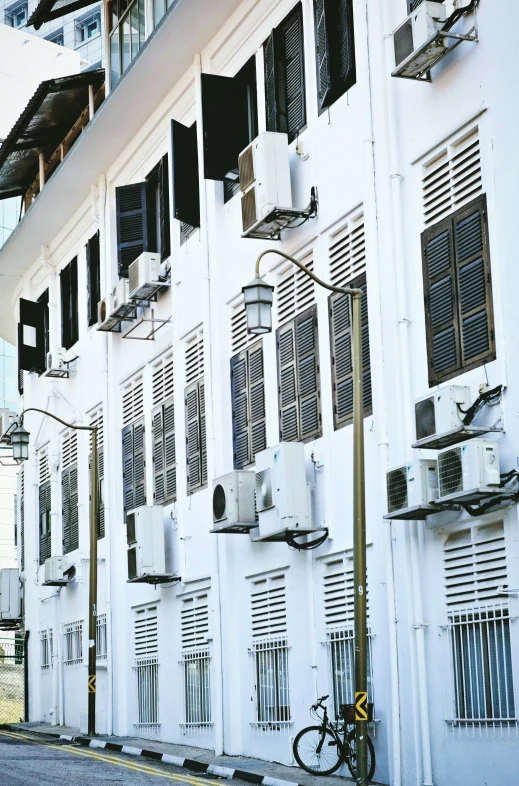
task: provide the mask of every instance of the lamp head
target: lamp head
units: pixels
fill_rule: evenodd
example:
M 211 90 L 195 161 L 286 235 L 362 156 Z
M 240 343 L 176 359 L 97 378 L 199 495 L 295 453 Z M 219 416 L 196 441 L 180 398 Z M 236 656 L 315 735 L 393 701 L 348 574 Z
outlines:
M 29 455 L 29 439 L 30 435 L 28 431 L 25 430 L 22 424 L 19 424 L 14 430 L 10 432 L 11 444 L 13 448 L 13 457 L 16 462 L 20 463 L 28 459 Z
M 261 335 L 272 331 L 272 315 L 273 293 L 274 287 L 266 284 L 264 280 L 260 278 L 256 278 L 242 289 L 246 309 L 247 325 L 248 334 Z

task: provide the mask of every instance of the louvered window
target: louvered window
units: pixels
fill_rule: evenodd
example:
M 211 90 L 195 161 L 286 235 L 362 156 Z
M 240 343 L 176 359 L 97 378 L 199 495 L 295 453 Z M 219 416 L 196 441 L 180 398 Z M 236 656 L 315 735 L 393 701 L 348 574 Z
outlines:
M 40 451 L 38 456 L 39 482 L 38 497 L 39 495 L 39 559 L 40 565 L 44 563 L 47 558 L 51 556 L 51 487 L 49 466 L 48 449 L 45 448 Z
M 324 564 L 323 589 L 323 601 L 326 637 L 324 644 L 327 648 L 331 690 L 333 696 L 335 715 L 339 716 L 340 704 L 353 704 L 355 695 L 354 666 L 355 638 L 354 625 L 354 579 L 352 558 L 344 557 L 335 557 Z M 373 703 L 373 681 L 371 647 L 371 633 L 368 622 L 368 669 L 367 667 L 369 701 Z M 367 590 L 367 612 L 369 621 L 369 595 Z
M 477 127 L 444 149 L 423 167 L 422 195 L 425 227 L 434 224 L 455 210 L 460 208 L 482 193 L 482 180 L 479 132 Z
M 98 231 L 88 242 L 86 246 L 87 276 L 87 310 L 88 326 L 92 326 L 96 324 L 98 320 L 98 304 L 101 299 L 100 276 L 100 236 Z
M 366 260 L 365 237 L 364 216 L 360 214 L 352 218 L 330 237 L 329 258 L 330 282 L 337 286 L 345 286 L 366 271 Z
M 143 379 L 141 373 L 124 384 L 122 390 L 123 427 L 144 416 L 143 383 Z
M 105 536 L 105 517 L 104 494 L 104 433 L 103 410 L 100 406 L 89 414 L 90 421 L 89 425 L 97 427 L 98 473 L 98 504 L 97 535 L 99 540 Z M 92 459 L 92 434 L 90 434 L 89 467 L 89 473 L 91 473 Z M 89 474 L 89 496 L 91 489 L 91 474 Z
M 185 718 L 182 726 L 184 733 L 188 733 L 194 729 L 211 725 L 211 693 L 209 635 L 209 617 L 208 598 L 207 594 L 203 593 L 184 600 L 182 604 L 181 615 L 182 655 L 181 665 L 183 670 L 185 705 Z
M 122 431 L 123 481 L 123 490 L 124 510 L 125 516 L 128 511 L 146 504 L 145 450 L 145 434 L 144 417 L 124 427 Z
M 255 340 L 255 336 L 248 334 L 247 329 L 247 322 L 245 306 L 242 296 L 237 304 L 233 307 L 231 315 L 231 345 L 232 353 L 240 352 Z
M 24 468 L 23 465 L 20 469 L 19 477 L 20 491 L 19 495 L 20 515 L 19 519 L 20 521 L 20 533 L 19 537 L 20 547 L 20 570 L 23 574 L 25 567 L 25 493 L 25 489 Z
M 142 253 L 148 249 L 148 228 L 146 204 L 146 182 L 116 188 L 116 214 L 118 269 L 119 277 L 128 277 L 128 269 L 130 264 Z
M 62 471 L 61 475 L 62 497 L 62 527 L 63 549 L 64 554 L 70 553 L 79 547 L 79 524 L 78 501 L 77 431 L 69 430 L 62 435 L 61 454 L 61 461 Z
M 186 342 L 186 352 L 185 356 L 186 370 L 186 382 L 188 385 L 204 375 L 204 349 L 203 334 L 200 330 Z
M 79 337 L 78 314 L 78 275 L 77 256 L 60 272 L 61 321 L 61 335 L 62 345 L 65 349 L 69 349 L 77 342 Z
M 19 381 L 19 392 L 23 393 L 23 370 L 40 374 L 46 369 L 46 356 L 45 351 L 46 329 L 48 325 L 48 303 L 40 302 L 35 302 L 20 298 L 19 305 L 20 317 L 18 325 L 18 359 Z
M 252 581 L 251 588 L 252 638 L 272 636 L 287 635 L 286 584 L 285 576 L 281 574 Z
M 483 195 L 422 234 L 422 248 L 429 382 L 431 386 L 456 376 L 462 371 L 469 370 L 495 359 L 495 345 L 486 199 Z
M 146 177 L 146 209 L 148 246 L 146 250 L 160 254 L 162 260 L 168 259 L 170 252 L 170 220 L 169 197 L 169 172 L 168 155 L 165 155 Z
M 314 306 L 277 330 L 277 352 L 280 436 L 280 441 L 304 441 L 322 436 L 321 416 L 318 343 L 317 310 Z
M 503 524 L 499 523 L 469 529 L 449 536 L 444 545 L 444 568 L 446 603 L 450 607 L 456 607 L 462 604 L 479 604 L 486 601 L 499 600 L 498 586 L 508 584 L 506 552 Z
M 274 29 L 264 45 L 265 85 L 267 125 L 267 130 L 287 133 L 290 142 L 306 127 L 306 113 L 303 29 L 302 7 L 300 2 L 278 27 Z
M 316 46 L 318 102 L 319 113 L 329 106 L 355 84 L 356 80 L 353 5 L 352 0 L 314 0 L 315 34 Z
M 83 620 L 64 624 L 63 629 L 64 649 L 63 660 L 66 665 L 82 664 L 83 651 Z
M 159 697 L 158 674 L 159 665 L 158 656 L 158 630 L 157 607 L 151 606 L 136 611 L 134 624 L 135 648 L 135 664 L 134 669 L 136 677 L 136 718 L 134 725 L 136 732 L 144 736 L 148 733 L 155 734 L 160 730 L 159 711 Z
M 185 393 L 186 445 L 187 473 L 187 493 L 189 494 L 202 488 L 207 485 L 207 454 L 206 431 L 205 400 L 205 386 L 203 380 L 198 380 L 186 388 Z
M 265 390 L 264 381 L 263 347 L 261 340 L 251 348 L 243 351 L 231 359 L 231 386 L 234 468 L 240 469 L 255 462 L 255 454 L 266 448 Z
M 196 122 L 188 127 L 172 119 L 171 124 L 172 156 L 172 177 L 173 217 L 181 223 L 181 243 L 185 241 L 189 236 L 200 224 L 199 172 Z
M 315 285 L 313 280 L 303 271 L 295 265 L 291 265 L 279 274 L 277 281 L 276 292 L 277 320 L 279 325 L 290 319 L 313 304 L 315 299 Z M 314 266 L 312 255 L 307 255 L 301 261 L 307 269 L 313 272 Z
M 153 486 L 154 504 L 163 504 L 176 500 L 176 456 L 173 375 L 173 353 L 169 352 L 154 364 L 152 372 L 152 394 L 154 408 L 152 412 L 152 427 L 153 431 L 152 444 L 153 476 Z
M 351 422 L 353 417 L 353 372 L 352 343 L 353 339 L 351 305 L 351 299 L 349 295 L 343 295 L 336 293 L 329 297 L 329 314 L 333 401 L 335 430 Z M 361 302 L 363 389 L 364 417 L 372 413 L 372 397 L 369 340 L 368 307 L 366 277 L 362 275 L 347 285 L 362 289 L 363 295 Z

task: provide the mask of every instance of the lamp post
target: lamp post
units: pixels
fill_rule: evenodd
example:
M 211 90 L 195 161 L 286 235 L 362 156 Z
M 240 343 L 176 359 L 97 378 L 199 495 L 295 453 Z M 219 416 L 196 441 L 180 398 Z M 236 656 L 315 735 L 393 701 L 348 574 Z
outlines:
M 19 424 L 10 433 L 11 441 L 13 448 L 13 457 L 19 464 L 29 458 L 29 433 L 23 427 L 23 419 L 26 412 L 34 411 L 50 417 L 67 427 L 76 430 L 83 430 L 90 431 L 92 436 L 90 530 L 89 600 L 88 659 L 88 735 L 95 736 L 96 682 L 96 650 L 97 554 L 98 504 L 98 455 L 97 444 L 98 426 L 81 426 L 70 424 L 53 414 L 40 409 L 31 407 L 21 413 Z
M 247 319 L 248 333 L 259 335 L 272 331 L 272 318 L 273 288 L 260 278 L 260 262 L 267 253 L 274 253 L 292 262 L 318 284 L 331 291 L 351 296 L 353 388 L 354 495 L 353 502 L 354 526 L 353 549 L 354 573 L 355 674 L 355 705 L 357 784 L 363 786 L 368 785 L 367 736 L 368 708 L 367 703 L 367 626 L 366 603 L 366 531 L 365 508 L 363 400 L 362 367 L 361 299 L 363 294 L 361 289 L 337 287 L 323 281 L 297 259 L 277 249 L 267 249 L 257 256 L 254 281 L 243 288 Z

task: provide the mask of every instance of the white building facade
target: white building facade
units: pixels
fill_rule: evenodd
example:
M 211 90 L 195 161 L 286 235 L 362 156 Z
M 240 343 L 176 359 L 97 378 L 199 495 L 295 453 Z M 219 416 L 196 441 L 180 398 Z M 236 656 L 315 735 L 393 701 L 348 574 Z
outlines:
M 97 730 L 102 734 L 137 735 L 293 764 L 291 745 L 317 696 L 328 694 L 330 708 L 353 700 L 352 446 L 350 332 L 346 306 L 273 253 L 263 260 L 262 273 L 274 287 L 273 332 L 256 341 L 247 335 L 241 287 L 252 279 L 255 259 L 267 247 L 293 254 L 327 282 L 367 287 L 363 315 L 370 670 L 370 692 L 375 718 L 371 728 L 377 755 L 376 781 L 395 784 L 513 784 L 518 763 L 517 712 L 519 670 L 517 510 L 510 473 L 507 499 L 486 508 L 492 492 L 465 507 L 408 520 L 387 520 L 386 472 L 414 461 L 437 458 L 437 450 L 416 447 L 414 401 L 454 385 L 467 386 L 470 404 L 484 391 L 504 386 L 474 418 L 489 449 L 497 442 L 501 476 L 517 469 L 514 240 L 516 102 L 510 99 L 516 54 L 513 3 L 478 3 L 451 28 L 466 37 L 476 24 L 479 42 L 466 40 L 430 70 L 431 81 L 396 79 L 393 33 L 410 12 L 405 0 L 340 2 L 338 17 L 332 19 L 333 3 L 289 0 L 173 1 L 146 44 L 123 61 L 112 40 L 112 90 L 0 251 L 0 270 L 10 283 L 0 293 L 0 335 L 14 343 L 22 301 L 45 304 L 45 345 L 52 354 L 63 347 L 67 379 L 23 371 L 20 410 L 37 406 L 75 425 L 99 425 L 101 511 L 99 537 Z M 29 632 L 30 718 L 81 726 L 86 712 L 89 530 L 89 437 L 30 412 L 24 422 L 31 435 L 30 459 L 22 466 L 20 486 L 25 625 Z M 284 441 L 303 441 L 313 524 L 329 535 L 319 548 L 301 552 L 285 542 L 254 542 L 248 533 L 213 534 L 213 480 L 235 469 L 254 469 L 256 452 Z M 318 215 L 282 232 L 281 241 L 242 238 L 242 199 L 234 183 L 238 153 L 265 130 L 287 133 L 293 206 L 304 210 L 316 188 Z M 153 585 L 128 583 L 127 510 L 160 505 L 173 556 L 170 572 L 178 581 Z M 140 301 L 116 333 L 99 330 L 97 302 L 110 295 L 134 259 L 146 249 L 159 256 L 164 285 L 155 300 Z M 68 584 L 44 587 L 46 558 L 62 555 Z M 144 3 L 144 37 L 153 29 L 152 12 Z M 453 3 L 439 4 L 449 18 Z

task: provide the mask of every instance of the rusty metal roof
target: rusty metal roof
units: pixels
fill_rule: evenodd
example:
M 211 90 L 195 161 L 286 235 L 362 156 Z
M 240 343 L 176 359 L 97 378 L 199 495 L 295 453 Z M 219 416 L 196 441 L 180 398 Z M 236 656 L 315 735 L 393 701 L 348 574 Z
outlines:
M 27 22 L 27 26 L 32 26 L 37 30 L 46 22 L 63 16 L 76 10 L 92 5 L 92 0 L 41 0 Z
M 89 104 L 88 88 L 91 84 L 96 93 L 105 81 L 104 68 L 55 79 L 48 80 L 41 83 L 19 118 L 0 146 L 0 199 L 23 195 L 33 183 L 39 171 L 39 153 L 44 152 L 46 160 L 53 154 Z

